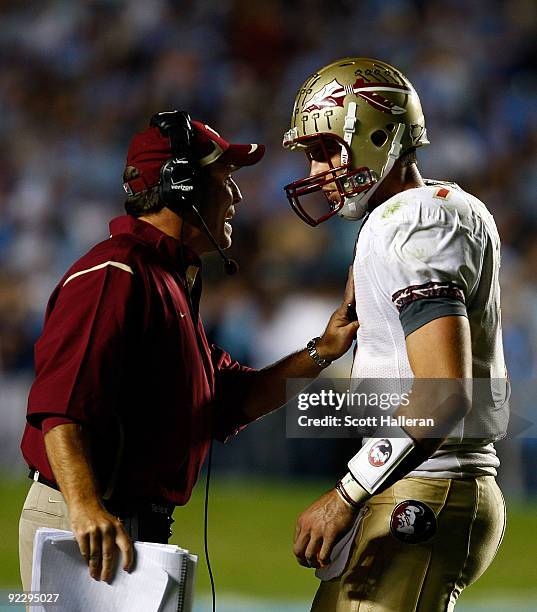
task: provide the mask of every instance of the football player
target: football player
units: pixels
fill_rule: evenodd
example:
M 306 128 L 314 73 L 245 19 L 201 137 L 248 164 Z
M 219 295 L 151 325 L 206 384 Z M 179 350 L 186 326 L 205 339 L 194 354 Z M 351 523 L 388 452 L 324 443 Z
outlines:
M 353 270 L 358 328 L 352 373 L 353 385 L 364 379 L 411 380 L 414 385 L 431 378 L 442 383 L 424 387 L 403 414 L 435 415 L 445 430 L 406 426 L 392 428 L 390 435 L 366 439 L 337 485 L 302 513 L 297 522 L 294 552 L 300 564 L 316 568 L 321 582 L 311 609 L 320 612 L 362 610 L 439 612 L 453 609 L 460 593 L 488 568 L 502 540 L 505 522 L 505 505 L 495 479 L 499 462 L 492 442 L 505 434 L 508 389 L 501 337 L 499 286 L 500 241 L 493 218 L 482 202 L 453 183 L 422 179 L 416 163 L 416 148 L 429 144 L 418 94 L 400 70 L 379 60 L 347 57 L 323 67 L 306 80 L 296 95 L 290 130 L 284 135 L 284 148 L 306 152 L 310 175 L 284 187 L 291 205 L 300 218 L 313 227 L 335 216 L 360 223 L 355 250 Z M 473 420 L 481 424 L 468 434 L 459 425 Z M 476 416 L 476 378 L 480 380 L 480 414 Z

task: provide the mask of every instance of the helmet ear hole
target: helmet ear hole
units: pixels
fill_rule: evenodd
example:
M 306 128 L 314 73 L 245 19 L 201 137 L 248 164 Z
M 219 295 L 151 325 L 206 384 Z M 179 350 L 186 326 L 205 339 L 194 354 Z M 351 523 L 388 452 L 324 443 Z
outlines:
M 388 139 L 388 136 L 384 130 L 377 130 L 371 134 L 370 138 L 374 145 L 380 148 L 381 147 L 385 144 Z

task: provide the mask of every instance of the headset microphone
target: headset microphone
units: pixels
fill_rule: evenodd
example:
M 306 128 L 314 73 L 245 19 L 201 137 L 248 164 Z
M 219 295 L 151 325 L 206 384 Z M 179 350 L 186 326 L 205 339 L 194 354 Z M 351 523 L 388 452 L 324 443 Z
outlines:
M 223 261 L 225 273 L 228 275 L 233 275 L 239 270 L 239 266 L 237 262 L 232 259 L 227 257 L 223 250 L 218 244 L 216 240 L 205 222 L 202 215 L 194 204 L 190 205 L 191 210 L 195 213 L 201 223 L 203 229 L 205 233 L 212 243 L 218 252 Z
M 233 259 L 226 257 L 224 263 L 224 269 L 226 274 L 229 275 L 233 275 L 239 270 L 239 266 L 237 262 Z

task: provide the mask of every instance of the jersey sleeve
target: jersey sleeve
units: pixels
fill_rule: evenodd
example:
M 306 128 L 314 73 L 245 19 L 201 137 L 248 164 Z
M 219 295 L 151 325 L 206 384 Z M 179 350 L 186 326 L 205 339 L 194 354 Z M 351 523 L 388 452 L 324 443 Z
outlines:
M 41 429 L 44 421 L 46 429 L 55 424 L 69 421 L 91 425 L 99 419 L 110 416 L 110 409 L 115 404 L 124 368 L 128 337 L 131 332 L 133 314 L 134 272 L 127 264 L 113 265 L 107 263 L 70 275 L 56 293 L 54 303 L 49 305 L 42 335 L 35 345 L 36 377 L 29 394 L 27 420 L 32 425 Z
M 467 304 L 478 282 L 482 263 L 482 239 L 472 226 L 469 217 L 464 215 L 456 207 L 450 208 L 434 200 L 429 202 L 413 201 L 402 207 L 400 214 L 388 215 L 379 214 L 373 224 L 372 261 L 377 283 L 396 309 L 406 336 L 434 319 L 450 315 L 467 316 Z
M 251 421 L 242 410 L 257 370 L 241 364 L 235 360 L 223 349 L 213 344 L 211 348 L 211 357 L 215 373 L 215 432 L 214 437 L 219 440 L 224 441 L 230 436 L 237 433 Z

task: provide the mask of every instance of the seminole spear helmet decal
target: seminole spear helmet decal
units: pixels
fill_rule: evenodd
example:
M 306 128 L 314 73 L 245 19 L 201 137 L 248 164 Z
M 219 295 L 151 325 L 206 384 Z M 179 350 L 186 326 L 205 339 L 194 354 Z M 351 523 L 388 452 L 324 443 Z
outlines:
M 391 169 L 396 159 L 405 152 L 428 143 L 423 114 L 418 96 L 410 82 L 399 70 L 381 61 L 365 58 L 345 58 L 325 66 L 308 78 L 297 93 L 291 120 L 291 129 L 284 134 L 283 146 L 290 150 L 304 150 L 309 160 L 325 161 L 330 165 L 328 170 L 291 183 L 284 188 L 293 209 L 306 223 L 314 226 L 337 214 L 347 219 L 355 220 L 363 217 L 367 210 L 367 202 Z M 327 186 L 332 186 L 339 194 L 338 198 L 331 197 Z M 331 159 L 338 153 L 339 163 L 334 165 Z

